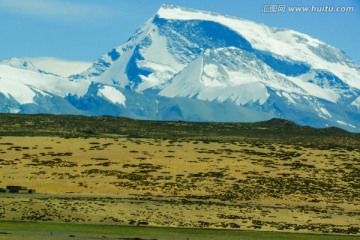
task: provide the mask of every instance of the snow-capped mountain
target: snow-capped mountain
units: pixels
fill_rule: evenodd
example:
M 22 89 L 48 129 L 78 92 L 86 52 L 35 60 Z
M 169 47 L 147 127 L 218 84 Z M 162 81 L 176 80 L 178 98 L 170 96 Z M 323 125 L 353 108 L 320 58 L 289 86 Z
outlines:
M 31 63 L 26 60 L 17 59 L 8 59 L 0 62 L 0 97 L 1 101 L 0 112 L 23 113 L 79 113 L 81 112 L 72 106 L 65 98 L 70 95 L 83 96 L 87 91 L 88 86 L 90 85 L 89 82 L 83 81 L 71 81 L 67 78 L 61 77 L 51 73 L 48 73 L 40 69 L 38 69 Z
M 341 51 L 307 35 L 292 30 L 273 28 L 247 20 L 200 11 L 171 6 L 162 6 L 157 13 L 142 26 L 126 43 L 111 50 L 85 71 L 67 78 L 54 75 L 39 69 L 30 63 L 18 61 L 5 61 L 0 64 L 1 91 L 6 107 L 1 105 L 2 111 L 35 112 L 74 113 L 92 115 L 115 115 L 146 119 L 208 121 L 256 121 L 279 117 L 301 124 L 317 127 L 336 126 L 352 131 L 360 132 L 360 67 Z M 44 100 L 45 95 L 48 102 L 53 102 L 48 106 L 37 102 L 40 98 Z M 11 90 L 14 83 L 26 95 Z

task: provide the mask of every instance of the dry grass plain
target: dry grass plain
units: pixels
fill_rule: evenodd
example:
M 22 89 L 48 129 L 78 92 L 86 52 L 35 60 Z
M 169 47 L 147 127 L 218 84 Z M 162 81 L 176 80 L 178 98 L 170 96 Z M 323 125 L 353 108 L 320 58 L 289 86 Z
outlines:
M 0 194 L 0 221 L 24 221 L 59 222 L 95 224 L 180 227 L 185 228 L 208 228 L 242 230 L 302 232 L 360 235 L 360 203 L 359 199 L 360 153 L 359 148 L 307 146 L 299 144 L 258 141 L 247 142 L 237 141 L 194 140 L 115 137 L 85 137 L 73 138 L 26 136 L 21 137 L 3 136 L 0 140 L 0 188 L 9 185 L 20 185 L 35 189 L 37 194 Z

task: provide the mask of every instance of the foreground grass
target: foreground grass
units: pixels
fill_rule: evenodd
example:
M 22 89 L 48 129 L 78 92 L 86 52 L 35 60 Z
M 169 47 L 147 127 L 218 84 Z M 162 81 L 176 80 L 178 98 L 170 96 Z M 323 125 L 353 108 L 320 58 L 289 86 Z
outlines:
M 0 194 L 0 221 L 16 221 L 63 222 L 89 224 L 143 225 L 169 227 L 232 229 L 243 230 L 282 231 L 359 234 L 359 193 L 357 186 L 360 151 L 343 148 L 321 149 L 300 147 L 293 145 L 266 144 L 259 142 L 255 144 L 247 144 L 240 142 L 180 141 L 137 138 L 62 138 L 40 137 L 1 137 L 0 142 L 0 187 L 11 185 L 24 185 L 40 193 L 33 195 Z
M 75 224 L 38 223 L 25 222 L 0 222 L 0 239 L 52 239 L 138 239 L 136 240 L 145 239 L 156 239 L 160 240 L 171 239 L 175 240 L 180 239 L 198 240 L 209 239 L 215 239 L 264 240 L 280 240 L 284 239 L 301 240 L 353 240 L 358 238 L 355 236 L 332 235 L 310 234 L 289 233 L 269 232 L 234 231 L 224 230 L 191 229 L 173 228 L 142 227 L 126 226 L 97 225 Z

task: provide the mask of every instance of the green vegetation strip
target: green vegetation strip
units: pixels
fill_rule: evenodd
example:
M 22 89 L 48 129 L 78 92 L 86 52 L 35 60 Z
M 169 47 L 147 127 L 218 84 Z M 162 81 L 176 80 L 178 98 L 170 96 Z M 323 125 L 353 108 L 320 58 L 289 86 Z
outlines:
M 289 121 L 281 119 L 273 119 L 265 122 L 249 123 L 222 123 L 154 121 L 136 120 L 120 117 L 103 116 L 97 117 L 93 117 L 70 115 L 46 115 L 42 114 L 32 115 L 10 114 L 0 114 L 0 136 L 49 136 L 72 137 L 119 137 L 142 138 L 165 139 L 184 139 L 218 141 L 241 141 L 256 142 L 260 140 L 263 142 L 280 143 L 290 143 L 314 147 L 323 146 L 327 148 L 339 146 L 345 146 L 352 149 L 358 148 L 360 140 L 360 134 L 350 133 L 337 128 L 333 128 L 317 129 L 305 126 L 300 126 Z
M 21 222 L 0 222 L 0 235 L 7 235 L 7 239 L 16 239 L 17 235 L 27 235 L 31 236 L 38 235 L 38 239 L 46 239 L 50 236 L 62 235 L 79 237 L 81 238 L 85 236 L 100 237 L 108 236 L 110 238 L 116 237 L 116 239 L 159 239 L 186 239 L 193 240 L 214 239 L 265 240 L 280 240 L 284 239 L 299 240 L 320 240 L 324 239 L 329 240 L 351 240 L 358 239 L 358 236 L 331 235 L 292 233 L 268 232 L 256 232 L 244 231 L 222 230 L 194 229 L 146 227 L 125 226 L 103 225 L 70 224 L 66 223 L 43 223 Z

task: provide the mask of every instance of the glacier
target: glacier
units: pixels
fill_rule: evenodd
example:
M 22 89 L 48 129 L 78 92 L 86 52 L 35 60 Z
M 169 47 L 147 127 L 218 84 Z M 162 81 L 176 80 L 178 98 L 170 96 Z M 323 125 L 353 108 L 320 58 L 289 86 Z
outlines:
M 42 113 L 122 116 L 141 119 L 196 121 L 235 121 L 250 122 L 266 120 L 276 117 L 287 119 L 299 124 L 320 127 L 336 126 L 354 132 L 360 132 L 360 67 L 340 50 L 308 35 L 293 30 L 270 27 L 247 20 L 219 14 L 169 5 L 163 5 L 154 16 L 150 19 L 123 45 L 115 47 L 102 56 L 85 71 L 69 76 L 61 76 L 38 68 L 27 59 L 7 59 L 0 62 L 0 111 L 16 113 Z

